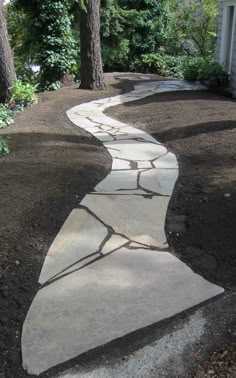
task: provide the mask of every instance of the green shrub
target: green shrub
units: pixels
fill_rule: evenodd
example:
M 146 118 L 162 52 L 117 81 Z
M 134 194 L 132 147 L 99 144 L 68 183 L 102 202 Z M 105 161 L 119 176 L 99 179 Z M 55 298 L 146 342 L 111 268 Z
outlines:
M 132 67 L 133 70 L 138 71 L 149 73 L 154 73 L 163 76 L 178 78 L 183 78 L 183 74 L 184 68 L 189 57 L 187 56 L 171 56 L 158 53 L 154 53 L 152 54 L 146 54 L 142 55 L 139 59 L 135 60 Z
M 194 58 L 190 57 L 185 63 L 183 69 L 183 75 L 184 79 L 189 80 L 198 80 L 199 72 L 199 71 L 204 64 L 205 64 L 205 60 L 202 58 Z
M 8 154 L 9 154 L 10 150 L 9 149 L 9 137 L 5 138 L 0 138 L 0 156 L 4 156 Z
M 198 80 L 216 80 L 220 83 L 222 83 L 227 82 L 228 78 L 228 75 L 224 70 L 223 66 L 213 61 L 207 62 L 209 61 L 205 61 L 199 68 L 198 73 Z
M 41 86 L 43 87 L 39 89 L 50 91 L 53 91 L 61 88 L 63 85 L 60 81 L 56 81 L 51 83 L 50 82 L 46 82 L 44 86 Z
M 20 80 L 16 80 L 11 88 L 12 96 L 12 100 L 16 102 L 28 103 L 29 102 L 31 103 L 37 99 L 36 91 L 37 89 L 37 85 L 33 85 L 29 83 L 25 83 L 25 84 Z
M 1 104 L 0 105 L 0 129 L 5 127 L 13 123 L 12 115 L 12 111 L 8 109 L 5 105 Z
M 223 67 L 219 64 L 211 60 L 207 60 L 203 58 L 199 57 L 183 56 L 172 56 L 158 53 L 156 54 L 147 54 L 141 55 L 141 57 L 133 62 L 132 69 L 135 71 L 139 71 L 147 73 L 154 73 L 166 77 L 178 78 L 188 80 L 216 80 L 221 83 L 226 81 L 228 76 L 224 71 Z

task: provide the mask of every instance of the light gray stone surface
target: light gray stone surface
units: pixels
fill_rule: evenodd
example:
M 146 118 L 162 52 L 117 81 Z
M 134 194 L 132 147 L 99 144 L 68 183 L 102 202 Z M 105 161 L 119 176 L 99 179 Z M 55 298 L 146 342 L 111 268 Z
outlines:
M 146 250 L 130 250 L 122 248 L 116 252 L 79 271 L 62 278 L 39 291 L 31 306 L 23 328 L 22 345 L 22 350 L 24 358 L 24 367 L 32 374 L 39 374 L 49 368 L 72 358 L 98 346 L 136 330 L 170 317 L 182 311 L 222 292 L 221 288 L 211 284 L 192 272 L 187 266 L 170 253 Z
M 147 189 L 155 193 L 166 196 L 171 196 L 172 193 L 176 182 L 178 177 L 178 170 L 176 169 L 151 169 L 141 173 L 140 178 L 140 184 L 142 188 Z
M 91 194 L 86 196 L 82 201 L 81 205 L 89 209 L 100 219 L 107 225 L 108 225 L 114 229 L 116 233 L 122 234 L 131 240 L 152 246 L 159 247 L 166 247 L 166 238 L 164 229 L 166 213 L 169 201 L 169 197 L 164 197 L 156 196 L 149 198 L 145 198 L 141 196 L 126 195 L 121 196 L 117 195 L 103 195 L 99 196 Z
M 100 222 L 84 210 L 80 209 L 74 209 L 69 216 L 55 239 L 48 252 L 39 278 L 39 283 L 43 284 L 50 279 L 59 274 L 80 260 L 97 251 L 100 245 L 108 234 L 106 227 Z
M 106 243 L 102 249 L 101 252 L 101 254 L 105 255 L 128 243 L 129 241 L 121 235 L 113 234 L 110 238 Z
M 153 162 L 153 163 L 156 168 L 173 169 L 178 169 L 178 163 L 176 158 L 174 154 L 169 152 L 167 154 L 159 158 Z
M 108 150 L 112 157 L 129 160 L 136 161 L 150 161 L 158 158 L 166 154 L 167 150 L 163 145 L 137 141 L 135 140 L 121 140 L 117 141 L 103 143 Z
M 123 189 L 137 189 L 138 181 L 138 175 L 139 171 L 137 170 L 133 170 L 131 171 L 114 171 L 109 174 L 102 182 L 95 187 L 95 191 L 100 192 L 108 192 L 115 191 Z
M 119 170 L 130 170 L 131 168 L 131 162 L 129 161 L 124 160 L 120 159 L 113 158 L 112 161 L 112 171 Z
M 143 378 L 182 378 L 191 376 L 184 365 L 183 356 L 185 356 L 187 351 L 191 350 L 192 344 L 198 344 L 201 342 L 207 327 L 206 320 L 200 310 L 191 316 L 180 329 L 175 329 L 169 334 L 165 335 L 159 339 L 123 357 L 121 356 L 104 360 L 90 362 L 84 365 L 79 365 L 58 375 L 53 378 Z

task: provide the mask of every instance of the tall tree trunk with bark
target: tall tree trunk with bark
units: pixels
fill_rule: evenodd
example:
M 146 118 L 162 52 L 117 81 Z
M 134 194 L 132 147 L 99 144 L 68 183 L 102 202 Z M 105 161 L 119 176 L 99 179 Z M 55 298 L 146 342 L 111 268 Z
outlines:
M 80 42 L 81 68 L 80 72 L 81 78 L 81 83 L 80 88 L 84 89 L 97 90 L 101 90 L 105 89 L 105 85 L 103 71 L 101 53 L 100 26 L 100 0 L 88 0 L 87 5 L 87 10 L 81 10 L 80 27 Z
M 5 17 L 3 13 L 3 0 L 0 0 L 0 102 L 5 102 L 9 100 L 10 96 L 10 88 L 13 82 L 16 78 L 12 54 L 10 46 L 9 41 L 6 22 Z

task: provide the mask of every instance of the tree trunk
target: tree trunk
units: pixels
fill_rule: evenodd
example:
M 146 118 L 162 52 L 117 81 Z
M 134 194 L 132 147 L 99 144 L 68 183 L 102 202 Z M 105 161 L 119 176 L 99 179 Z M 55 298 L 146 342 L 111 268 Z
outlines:
M 80 71 L 81 79 L 81 83 L 80 88 L 84 89 L 97 90 L 101 90 L 105 89 L 105 84 L 104 80 L 102 63 L 101 52 L 100 29 L 100 0 L 88 0 L 87 11 L 81 10 L 80 29 L 80 43 L 81 67 Z
M 3 12 L 3 2 L 4 1 L 0 0 L 0 102 L 4 103 L 9 100 L 10 96 L 10 88 L 12 84 L 16 77 L 14 66 L 11 49 L 10 47 L 7 29 L 6 21 Z

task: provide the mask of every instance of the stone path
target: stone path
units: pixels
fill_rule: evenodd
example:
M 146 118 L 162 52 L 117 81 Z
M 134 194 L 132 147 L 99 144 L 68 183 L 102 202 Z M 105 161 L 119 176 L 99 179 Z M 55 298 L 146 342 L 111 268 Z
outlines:
M 44 263 L 39 279 L 41 287 L 30 308 L 23 327 L 22 338 L 23 367 L 31 374 L 39 374 L 54 366 L 69 360 L 85 352 L 131 332 L 172 316 L 223 292 L 223 289 L 206 281 L 169 252 L 164 229 L 168 204 L 178 176 L 178 164 L 175 156 L 148 134 L 128 125 L 107 117 L 103 112 L 106 108 L 139 99 L 157 93 L 180 90 L 199 90 L 202 86 L 181 81 L 149 82 L 135 85 L 135 90 L 127 94 L 99 100 L 77 106 L 68 111 L 68 116 L 73 123 L 89 132 L 101 141 L 112 157 L 112 169 L 106 178 L 96 186 L 94 190 L 83 199 L 78 209 L 74 209 L 68 217 L 49 250 Z

